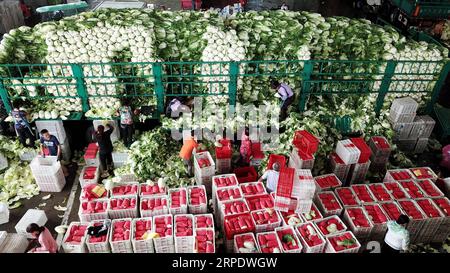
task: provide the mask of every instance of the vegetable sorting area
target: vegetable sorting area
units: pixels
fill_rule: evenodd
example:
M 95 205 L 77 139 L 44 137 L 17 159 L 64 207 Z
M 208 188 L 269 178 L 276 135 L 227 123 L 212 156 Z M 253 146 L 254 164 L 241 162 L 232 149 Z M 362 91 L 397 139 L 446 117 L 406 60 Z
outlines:
M 135 10 L 100 10 L 37 25 L 33 28 L 21 27 L 4 36 L 0 46 L 0 94 L 7 111 L 19 100 L 31 117 L 30 121 L 52 122 L 62 131 L 69 120 L 111 120 L 121 105 L 121 98 L 129 98 L 133 108 L 151 106 L 153 113 L 137 119 L 160 118 L 160 125 L 150 131 L 136 133 L 134 143 L 128 148 L 115 141 L 114 175 L 102 181 L 99 177 L 98 154 L 86 151 L 70 154 L 66 161 L 79 160 L 78 176 L 73 183 L 80 183 L 67 222 L 68 227 L 61 244 L 64 252 L 215 252 L 217 247 L 228 252 L 359 252 L 366 241 L 381 240 L 388 219 L 396 221 L 393 206 L 413 219 L 409 227 L 413 243 L 444 242 L 448 235 L 448 200 L 436 185 L 438 172 L 415 164 L 415 155 L 440 150 L 441 144 L 436 141 L 425 121 L 432 110 L 450 67 L 447 61 L 448 49 L 438 45 L 413 40 L 398 33 L 393 27 L 376 25 L 366 20 L 341 17 L 323 17 L 316 13 L 281 11 L 244 12 L 225 19 L 216 12 L 182 12 Z M 269 113 L 278 113 L 280 105 L 269 85 L 272 77 L 287 83 L 298 97 L 286 119 L 279 125 L 283 129 L 269 149 L 257 138 L 263 149 L 254 153 L 251 169 L 242 169 L 235 163 L 239 156 L 238 142 L 232 145 L 227 156 L 222 159 L 215 139 L 202 141 L 207 152 L 193 154 L 195 177 L 188 176 L 178 155 L 182 142 L 171 138 L 170 129 L 183 128 L 183 121 L 192 129 L 214 129 L 218 121 L 207 115 L 193 121 L 184 117 L 176 120 L 161 116 L 166 101 L 176 96 L 201 98 L 204 105 L 218 113 L 226 111 L 231 104 L 239 108 L 250 104 L 267 107 Z M 0 177 L 0 201 L 7 203 L 11 210 L 44 189 L 32 164 L 20 161 L 28 155 L 35 156 L 37 151 L 24 148 L 16 141 L 2 137 L 1 151 L 9 163 Z M 264 184 L 255 183 L 274 159 L 283 157 L 285 162 L 278 183 L 291 181 L 293 191 L 286 196 L 268 193 Z M 94 238 L 85 235 L 86 227 L 96 220 L 111 219 L 111 228 L 104 237 Z M 257 121 L 238 117 L 220 120 L 234 132 Z M 92 189 L 108 187 L 100 196 L 91 196 Z M 326 186 L 319 181 L 329 177 L 337 184 Z M 415 109 L 405 113 L 403 98 Z M 376 137 L 383 137 L 388 147 L 378 146 Z M 268 120 L 257 120 L 260 127 L 271 125 Z M 346 149 L 346 141 L 357 146 L 356 150 Z M 58 162 L 47 167 L 58 172 Z M 59 190 L 68 188 L 58 179 Z M 316 139 L 318 144 L 312 148 L 310 141 Z M 397 197 L 396 189 L 406 194 Z M 394 177 L 397 172 L 408 177 Z M 354 157 L 349 162 L 344 156 Z M 351 133 L 354 138 L 346 140 Z

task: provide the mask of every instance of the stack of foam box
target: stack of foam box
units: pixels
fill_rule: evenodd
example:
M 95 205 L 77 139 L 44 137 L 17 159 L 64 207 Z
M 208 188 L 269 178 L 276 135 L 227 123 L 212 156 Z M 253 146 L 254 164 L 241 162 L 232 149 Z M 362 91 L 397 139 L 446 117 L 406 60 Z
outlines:
M 71 151 L 68 139 L 63 125 L 63 121 L 59 120 L 54 120 L 50 121 L 36 121 L 35 123 L 38 131 L 40 135 L 40 131 L 44 129 L 48 130 L 50 134 L 55 136 L 58 140 L 61 145 L 62 152 L 62 156 L 65 161 L 69 161 L 71 157 Z
M 247 233 L 251 232 L 255 232 L 255 224 L 251 215 L 250 212 L 245 213 L 230 215 L 225 216 L 223 224 L 225 248 L 227 252 L 232 252 L 234 248 L 234 239 L 235 235 Z
M 255 226 L 256 232 L 273 231 L 275 228 L 280 226 L 282 222 L 278 214 L 274 209 L 274 201 L 273 197 L 269 194 L 266 193 L 264 194 L 249 196 L 244 197 L 247 204 L 254 222 L 255 222 Z
M 416 112 L 419 104 L 410 97 L 395 99 L 390 110 L 389 118 L 391 122 L 396 135 L 393 142 L 402 150 L 406 152 L 417 153 L 422 153 L 425 149 L 428 143 L 428 140 L 432 132 L 436 122 L 429 116 L 416 116 Z
M 211 156 L 209 152 L 202 152 L 194 154 L 194 173 L 195 179 L 198 185 L 204 185 L 207 192 L 207 194 L 211 194 L 212 190 L 211 181 L 212 183 L 212 178 L 215 174 L 215 163 Z M 207 160 L 209 165 L 201 167 L 199 161 L 203 161 L 202 160 L 206 161 Z
M 314 161 L 315 159 L 314 155 L 318 149 L 319 141 L 314 135 L 305 130 L 301 130 L 295 132 L 293 143 L 294 148 L 291 153 L 289 158 L 289 162 L 288 166 L 292 168 L 299 169 L 312 169 L 314 165 Z
M 222 139 L 218 142 L 223 146 L 219 147 L 215 147 L 216 163 L 217 173 L 220 174 L 229 173 L 231 170 L 232 150 L 231 141 L 227 139 Z
M 43 157 L 37 156 L 30 164 L 31 171 L 36 182 L 42 192 L 61 192 L 64 187 L 66 183 L 65 177 L 63 173 L 61 163 L 56 159 L 58 158 L 53 156 Z
M 371 163 L 370 170 L 377 172 L 381 172 L 385 170 L 386 168 L 386 164 L 388 163 L 390 154 L 391 154 L 391 147 L 386 138 L 381 136 L 375 136 L 370 138 L 369 142 L 369 146 L 372 152 L 370 159 Z
M 370 166 L 370 157 L 372 152 L 370 148 L 365 142 L 363 138 L 353 138 L 349 139 L 338 141 L 336 148 L 336 155 L 331 155 L 331 161 L 333 170 L 338 177 L 343 181 L 345 185 L 356 183 L 360 183 L 364 182 L 365 178 Z M 343 162 L 339 165 L 338 162 Z

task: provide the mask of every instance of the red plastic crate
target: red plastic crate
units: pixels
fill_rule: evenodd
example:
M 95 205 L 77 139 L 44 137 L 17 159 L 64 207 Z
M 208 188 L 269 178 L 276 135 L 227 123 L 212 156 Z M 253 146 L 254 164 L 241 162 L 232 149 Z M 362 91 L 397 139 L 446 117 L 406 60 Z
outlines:
M 216 155 L 216 159 L 228 159 L 232 157 L 232 152 L 231 141 L 227 139 L 222 139 L 219 141 L 222 145 L 222 147 L 216 147 L 215 149 Z
M 236 176 L 239 183 L 241 183 L 254 182 L 258 180 L 258 175 L 256 169 L 252 166 L 247 167 L 235 168 L 234 173 Z
M 370 148 L 366 143 L 363 138 L 351 138 L 352 143 L 359 149 L 361 153 L 359 158 L 358 163 L 365 163 L 369 160 L 372 153 L 371 149 Z
M 267 167 L 267 169 L 272 169 L 273 164 L 275 163 L 279 163 L 280 167 L 281 168 L 286 166 L 286 160 L 285 156 L 281 155 L 271 154 L 270 156 L 269 154 L 269 159 Z
M 293 142 L 293 145 L 297 147 L 298 150 L 306 154 L 313 154 L 318 150 L 319 140 L 313 135 L 307 131 L 305 130 L 295 131 Z

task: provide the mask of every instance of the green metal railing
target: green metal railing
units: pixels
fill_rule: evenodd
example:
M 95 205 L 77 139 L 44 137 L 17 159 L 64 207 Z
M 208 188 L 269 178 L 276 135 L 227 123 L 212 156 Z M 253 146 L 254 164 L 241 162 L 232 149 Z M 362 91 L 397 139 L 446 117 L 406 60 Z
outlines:
M 170 96 L 222 96 L 227 97 L 231 105 L 235 105 L 243 83 L 254 78 L 266 79 L 273 78 L 282 80 L 289 79 L 295 82 L 299 96 L 298 106 L 300 111 L 305 111 L 308 96 L 335 95 L 342 96 L 364 94 L 378 94 L 375 110 L 379 114 L 387 93 L 411 93 L 426 92 L 432 95 L 427 109 L 431 111 L 446 77 L 450 70 L 450 63 L 429 61 L 360 61 L 338 60 L 269 60 L 265 61 L 217 62 L 167 62 L 145 63 L 99 63 L 77 64 L 0 64 L 0 96 L 8 112 L 11 108 L 11 101 L 21 97 L 30 100 L 46 100 L 58 98 L 80 99 L 83 112 L 89 111 L 89 99 L 105 97 L 140 99 L 156 98 L 158 115 L 163 112 L 165 99 Z

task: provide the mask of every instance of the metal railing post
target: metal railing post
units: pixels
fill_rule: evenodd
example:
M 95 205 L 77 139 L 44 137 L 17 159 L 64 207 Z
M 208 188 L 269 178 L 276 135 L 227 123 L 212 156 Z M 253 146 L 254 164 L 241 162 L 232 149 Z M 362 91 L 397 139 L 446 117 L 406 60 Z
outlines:
M 8 114 L 11 112 L 12 108 L 10 101 L 9 102 L 7 91 L 3 83 L 3 80 L 0 80 L 0 97 L 3 103 L 5 109 Z
M 70 64 L 72 71 L 74 79 L 75 77 L 76 83 L 76 87 L 79 98 L 80 97 L 82 104 L 82 110 L 85 114 L 88 110 L 89 112 L 88 95 L 84 79 L 84 76 L 82 66 L 79 64 Z
M 395 72 L 395 68 L 398 62 L 394 61 L 388 61 L 387 64 L 385 71 L 384 76 L 381 83 L 380 88 L 377 99 L 375 109 L 376 116 L 379 116 L 383 105 L 386 94 L 388 93 L 392 78 Z
M 157 100 L 157 107 L 158 115 L 159 115 L 164 112 L 164 94 L 163 77 L 162 64 L 160 63 L 154 63 L 152 64 L 152 68 L 154 76 L 155 84 L 155 89 Z
M 237 86 L 239 71 L 239 63 L 237 62 L 230 62 L 229 78 L 230 78 L 228 89 L 229 100 L 229 104 L 233 106 L 236 106 L 237 96 Z
M 313 70 L 313 66 L 312 62 L 310 60 L 306 61 L 305 61 L 303 70 L 301 76 L 302 83 L 302 87 L 300 91 L 299 110 L 301 112 L 305 111 L 307 99 L 310 93 L 310 89 L 311 85 L 310 81 L 312 72 Z

